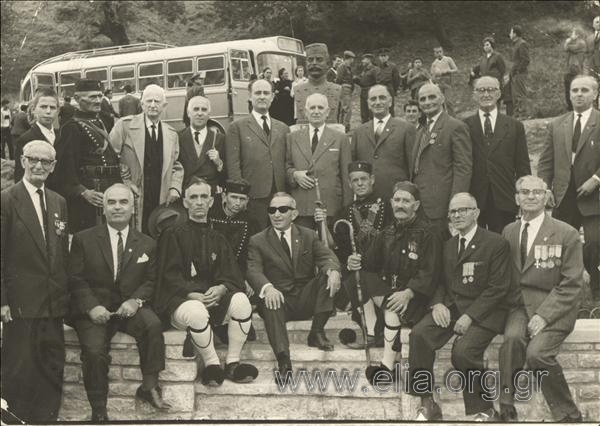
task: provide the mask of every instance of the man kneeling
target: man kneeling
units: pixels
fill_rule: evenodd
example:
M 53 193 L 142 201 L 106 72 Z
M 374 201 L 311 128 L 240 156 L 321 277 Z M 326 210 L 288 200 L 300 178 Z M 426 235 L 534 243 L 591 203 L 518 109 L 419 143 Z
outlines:
M 222 385 L 224 378 L 240 383 L 253 381 L 258 376 L 258 370 L 253 365 L 240 363 L 240 354 L 251 325 L 252 308 L 248 299 L 244 292 L 244 283 L 235 256 L 223 235 L 211 229 L 208 223 L 208 212 L 213 203 L 210 185 L 202 179 L 194 178 L 185 190 L 183 202 L 188 212 L 189 220 L 171 229 L 164 240 L 167 245 L 162 271 L 162 287 L 160 291 L 160 299 L 173 326 L 178 329 L 188 331 L 184 347 L 184 355 L 193 356 L 192 346 L 202 358 L 205 366 L 202 375 L 202 384 L 212 386 Z M 221 366 L 214 345 L 212 326 L 220 325 L 228 322 L 228 351 L 224 371 Z
M 286 321 L 307 319 L 313 316 L 312 326 L 308 338 L 308 345 L 329 352 L 334 349 L 324 332 L 324 327 L 334 309 L 333 304 L 333 297 L 341 286 L 340 266 L 335 254 L 321 241 L 313 230 L 291 224 L 298 214 L 294 198 L 286 193 L 275 193 L 268 209 L 271 226 L 252 237 L 249 246 L 247 280 L 260 297 L 259 312 L 264 320 L 269 341 L 278 361 L 280 377 L 285 381 L 292 369 L 286 325 Z M 315 276 L 315 266 L 319 268 L 320 274 Z M 325 274 L 328 280 L 325 286 Z

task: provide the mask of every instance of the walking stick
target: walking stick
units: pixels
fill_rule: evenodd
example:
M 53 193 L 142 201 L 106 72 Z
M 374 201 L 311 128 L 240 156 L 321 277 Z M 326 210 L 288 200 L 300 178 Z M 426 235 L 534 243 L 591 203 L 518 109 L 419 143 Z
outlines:
M 364 341 L 367 366 L 371 365 L 370 351 L 369 348 L 365 314 L 363 301 L 362 290 L 360 283 L 360 271 L 356 269 L 355 274 L 356 287 L 358 302 L 358 309 L 360 314 L 361 320 L 361 329 Z M 333 229 L 334 233 L 336 228 L 338 224 L 343 223 L 348 226 L 350 240 L 353 254 L 357 253 L 356 245 L 354 236 L 354 232 L 352 224 L 348 220 L 340 219 L 334 223 Z
M 313 178 L 315 182 L 316 199 L 315 203 L 317 207 L 322 208 L 324 207 L 323 203 L 321 200 L 320 188 L 318 179 L 315 173 L 315 175 Z M 321 239 L 328 248 L 329 246 L 327 236 L 327 222 L 328 221 L 324 220 L 320 222 L 320 229 Z

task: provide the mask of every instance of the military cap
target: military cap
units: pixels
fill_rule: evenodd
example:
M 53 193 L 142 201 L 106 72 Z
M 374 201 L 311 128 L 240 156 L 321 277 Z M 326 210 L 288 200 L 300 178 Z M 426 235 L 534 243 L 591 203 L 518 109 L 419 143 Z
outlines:
M 374 60 L 374 55 L 370 53 L 366 53 L 362 55 L 362 58 L 366 58 L 372 60 Z
M 369 174 L 372 174 L 372 170 L 373 168 L 371 163 L 363 161 L 355 161 L 348 164 L 348 173 L 359 171 L 365 172 Z
M 344 58 L 355 58 L 356 56 L 352 51 L 348 50 L 345 50 L 343 54 Z
M 247 181 L 243 180 L 226 180 L 224 188 L 225 192 L 230 193 L 234 193 L 248 195 L 250 191 L 251 185 Z
M 390 51 L 390 49 L 388 48 L 382 48 L 378 51 L 378 55 L 389 55 Z
M 326 44 L 322 43 L 313 43 L 306 46 L 305 47 L 306 54 L 308 55 L 310 51 L 311 51 L 315 53 L 321 53 L 327 55 L 329 55 L 328 48 Z
M 395 184 L 393 189 L 394 193 L 398 191 L 399 190 L 405 191 L 409 193 L 413 196 L 415 200 L 420 200 L 420 193 L 418 187 L 414 184 L 408 181 L 400 181 Z
M 180 201 L 168 206 L 161 204 L 152 211 L 148 219 L 148 231 L 151 237 L 155 239 L 158 239 L 163 231 L 168 228 L 177 225 L 186 221 L 188 216 L 187 212 Z
M 81 79 L 75 82 L 75 92 L 101 91 L 102 91 L 102 86 L 101 82 L 97 80 L 85 79 Z

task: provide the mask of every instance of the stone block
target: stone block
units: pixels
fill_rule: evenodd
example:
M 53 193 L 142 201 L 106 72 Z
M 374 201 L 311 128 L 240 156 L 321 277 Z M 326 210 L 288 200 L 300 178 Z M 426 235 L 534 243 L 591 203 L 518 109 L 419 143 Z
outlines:
M 565 370 L 564 375 L 567 383 L 582 383 L 597 382 L 597 375 L 596 371 L 592 370 Z
M 600 356 L 596 353 L 587 353 L 585 354 L 579 354 L 577 355 L 579 364 L 579 367 L 588 368 L 592 367 L 593 368 L 600 368 Z
M 578 365 L 577 360 L 578 355 L 574 353 L 564 353 L 567 351 L 562 350 L 557 356 L 557 360 L 562 367 L 563 369 L 568 368 L 577 368 Z
M 64 369 L 63 378 L 64 382 L 68 383 L 71 382 L 79 382 L 82 378 L 82 374 L 81 367 L 76 365 L 65 365 Z
M 118 397 L 118 398 L 113 397 L 108 399 L 107 406 L 109 419 L 112 421 L 135 420 L 137 419 L 135 406 L 136 401 L 133 395 L 131 398 Z
M 561 348 L 561 353 L 572 351 L 589 351 L 593 350 L 595 344 L 591 343 L 564 343 Z
M 600 404 L 596 401 L 594 402 L 582 402 L 578 407 L 582 413 L 584 421 L 590 422 L 594 422 L 596 423 L 600 421 Z
M 597 402 L 600 401 L 600 384 L 588 384 L 584 385 L 580 385 L 578 395 L 582 400 L 592 400 Z
M 114 381 L 122 379 L 121 378 L 122 367 L 118 366 L 110 365 L 109 370 L 108 377 L 110 381 Z
M 91 408 L 87 399 L 83 400 L 75 399 L 68 397 L 63 394 L 62 405 L 59 414 L 59 420 L 81 421 L 85 420 L 89 420 L 91 416 Z
M 193 358 L 189 358 L 183 357 L 183 345 L 167 345 L 165 349 L 165 355 L 167 359 L 173 359 L 184 360 L 191 359 Z
M 194 411 L 195 394 L 194 387 L 194 383 L 188 384 L 169 384 L 161 385 L 163 392 L 163 398 L 172 405 L 171 412 L 186 412 L 190 413 Z
M 140 364 L 139 356 L 137 348 L 133 349 L 125 350 L 117 350 L 111 351 L 112 365 L 130 365 L 139 366 Z
M 137 382 L 126 382 L 120 381 L 122 382 L 113 382 L 109 383 L 109 397 L 117 396 L 130 397 L 135 397 L 136 391 L 141 384 Z
M 166 363 L 166 369 L 159 374 L 159 379 L 162 381 L 175 381 L 179 382 L 184 381 L 189 382 L 189 381 L 193 382 L 195 380 L 197 372 L 197 365 L 194 360 L 186 361 L 176 361 L 168 360 Z
M 70 363 L 81 364 L 80 355 L 81 352 L 79 347 L 73 347 L 67 346 L 66 349 L 65 357 L 65 361 L 66 363 Z
M 83 384 L 71 384 L 67 383 L 63 385 L 63 401 L 77 400 L 82 401 L 87 401 L 87 397 L 85 389 Z
M 123 367 L 122 370 L 122 375 L 123 379 L 128 380 L 132 380 L 141 381 L 142 379 L 142 375 L 139 367 Z

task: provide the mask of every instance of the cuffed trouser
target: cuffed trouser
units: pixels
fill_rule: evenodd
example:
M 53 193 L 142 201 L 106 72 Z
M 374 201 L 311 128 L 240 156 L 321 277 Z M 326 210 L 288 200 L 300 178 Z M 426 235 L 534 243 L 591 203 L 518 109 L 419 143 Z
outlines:
M 150 308 L 141 307 L 132 318 L 118 318 L 114 317 L 105 324 L 95 324 L 88 317 L 76 319 L 74 325 L 80 342 L 83 377 L 85 387 L 90 404 L 93 410 L 102 410 L 106 408 L 108 389 L 108 374 L 111 358 L 109 354 L 111 339 L 118 330 L 135 338 L 138 348 L 141 371 L 143 375 L 157 374 L 165 368 L 165 348 L 161 322 L 154 312 Z
M 439 327 L 434 321 L 430 312 L 411 330 L 409 348 L 409 380 L 408 393 L 415 396 L 424 397 L 433 395 L 434 365 L 436 351 L 445 345 L 454 335 L 454 325 L 459 316 L 458 312 L 454 306 L 450 308 L 451 314 L 451 323 L 447 328 Z M 481 378 L 485 371 L 483 360 L 484 352 L 497 333 L 472 323 L 464 335 L 456 338 L 453 345 L 451 355 L 451 362 L 455 369 L 461 372 L 467 383 L 472 383 L 472 388 L 470 392 L 468 386 L 464 387 L 463 394 L 465 413 L 469 415 L 485 411 L 493 407 L 492 398 L 484 399 L 484 395 L 491 396 L 483 388 Z M 423 372 L 431 379 L 424 387 L 422 377 L 419 381 L 423 387 L 417 386 L 415 382 L 420 378 L 419 372 Z M 468 374 L 475 371 L 471 379 Z

